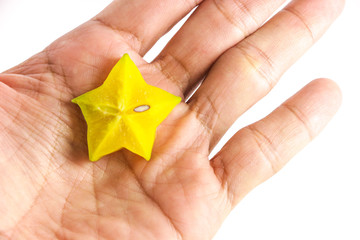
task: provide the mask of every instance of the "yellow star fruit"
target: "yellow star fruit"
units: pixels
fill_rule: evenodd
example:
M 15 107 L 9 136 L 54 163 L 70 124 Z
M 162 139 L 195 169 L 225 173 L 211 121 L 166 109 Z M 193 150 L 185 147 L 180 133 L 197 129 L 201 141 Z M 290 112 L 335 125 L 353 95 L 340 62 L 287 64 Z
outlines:
M 181 98 L 171 94 L 161 89 L 147 84 L 142 77 L 140 72 L 127 53 L 118 62 L 111 71 L 107 78 L 101 86 L 73 99 L 72 102 L 78 104 L 83 114 L 88 126 L 87 137 L 89 156 L 91 161 L 96 161 L 106 155 L 125 148 L 136 154 L 140 155 L 147 160 L 150 160 L 156 133 L 156 128 L 170 113 L 175 106 L 181 102 Z

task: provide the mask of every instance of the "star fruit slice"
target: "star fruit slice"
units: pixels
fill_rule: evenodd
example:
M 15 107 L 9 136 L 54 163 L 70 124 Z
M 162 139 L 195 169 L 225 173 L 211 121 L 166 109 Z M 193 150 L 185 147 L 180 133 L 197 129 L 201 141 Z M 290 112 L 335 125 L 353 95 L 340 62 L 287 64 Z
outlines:
M 99 87 L 73 99 L 72 102 L 78 104 L 88 125 L 87 138 L 90 161 L 96 161 L 104 156 L 124 148 L 150 161 L 157 126 L 168 116 L 175 106 L 181 102 L 181 98 L 156 87 L 150 85 L 145 82 L 140 72 L 127 53 L 118 62 L 111 71 L 104 83 Z

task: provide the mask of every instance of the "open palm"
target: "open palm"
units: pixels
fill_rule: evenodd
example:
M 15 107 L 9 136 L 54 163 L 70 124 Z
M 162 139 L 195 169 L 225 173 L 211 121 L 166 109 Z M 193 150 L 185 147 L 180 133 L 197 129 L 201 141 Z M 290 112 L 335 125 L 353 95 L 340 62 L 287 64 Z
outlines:
M 0 239 L 211 239 L 228 213 L 249 191 L 275 173 L 319 132 L 337 110 L 340 100 L 339 90 L 333 82 L 323 79 L 314 81 L 264 119 L 239 131 L 213 159 L 208 159 L 209 153 L 235 120 L 269 91 L 283 72 L 308 48 L 315 42 L 339 13 L 343 4 L 343 0 L 295 0 L 266 23 L 261 25 L 285 0 L 212 0 L 198 1 L 145 0 L 127 1 L 116 0 L 96 17 L 56 41 L 39 54 L 0 75 Z M 86 125 L 79 108 L 70 102 L 71 99 L 102 84 L 112 67 L 124 53 L 129 53 L 148 83 L 185 98 L 204 79 L 201 86 L 188 102 L 179 104 L 158 128 L 151 161 L 147 161 L 126 150 L 121 150 L 93 163 L 88 160 L 86 141 Z M 175 23 L 199 3 L 198 8 L 157 58 L 150 65 L 141 58 L 159 38 Z

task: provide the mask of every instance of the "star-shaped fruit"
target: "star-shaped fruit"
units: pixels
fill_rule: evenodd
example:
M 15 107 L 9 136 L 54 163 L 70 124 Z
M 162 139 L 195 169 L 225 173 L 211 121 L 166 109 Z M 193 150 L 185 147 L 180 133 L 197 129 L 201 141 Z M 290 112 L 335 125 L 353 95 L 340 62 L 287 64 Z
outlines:
M 161 89 L 147 84 L 142 77 L 140 72 L 127 53 L 118 62 L 111 71 L 107 78 L 101 86 L 82 95 L 72 100 L 72 102 L 78 104 L 81 109 L 88 126 L 87 139 L 88 143 L 89 157 L 91 161 L 96 161 L 106 155 L 125 148 L 136 154 L 140 155 L 147 160 L 150 160 L 156 133 L 156 128 L 170 113 L 175 106 L 181 102 L 181 98 L 171 94 Z

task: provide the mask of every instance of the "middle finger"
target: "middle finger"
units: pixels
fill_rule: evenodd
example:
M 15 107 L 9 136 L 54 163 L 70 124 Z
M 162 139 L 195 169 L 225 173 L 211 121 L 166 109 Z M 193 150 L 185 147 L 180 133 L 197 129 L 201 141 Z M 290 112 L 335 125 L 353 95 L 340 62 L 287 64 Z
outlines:
M 179 87 L 182 92 L 187 93 L 197 81 L 199 81 L 217 58 L 226 50 L 231 47 L 261 26 L 285 0 L 205 0 L 198 8 L 155 60 L 153 63 L 159 68 L 166 77 L 174 82 Z

